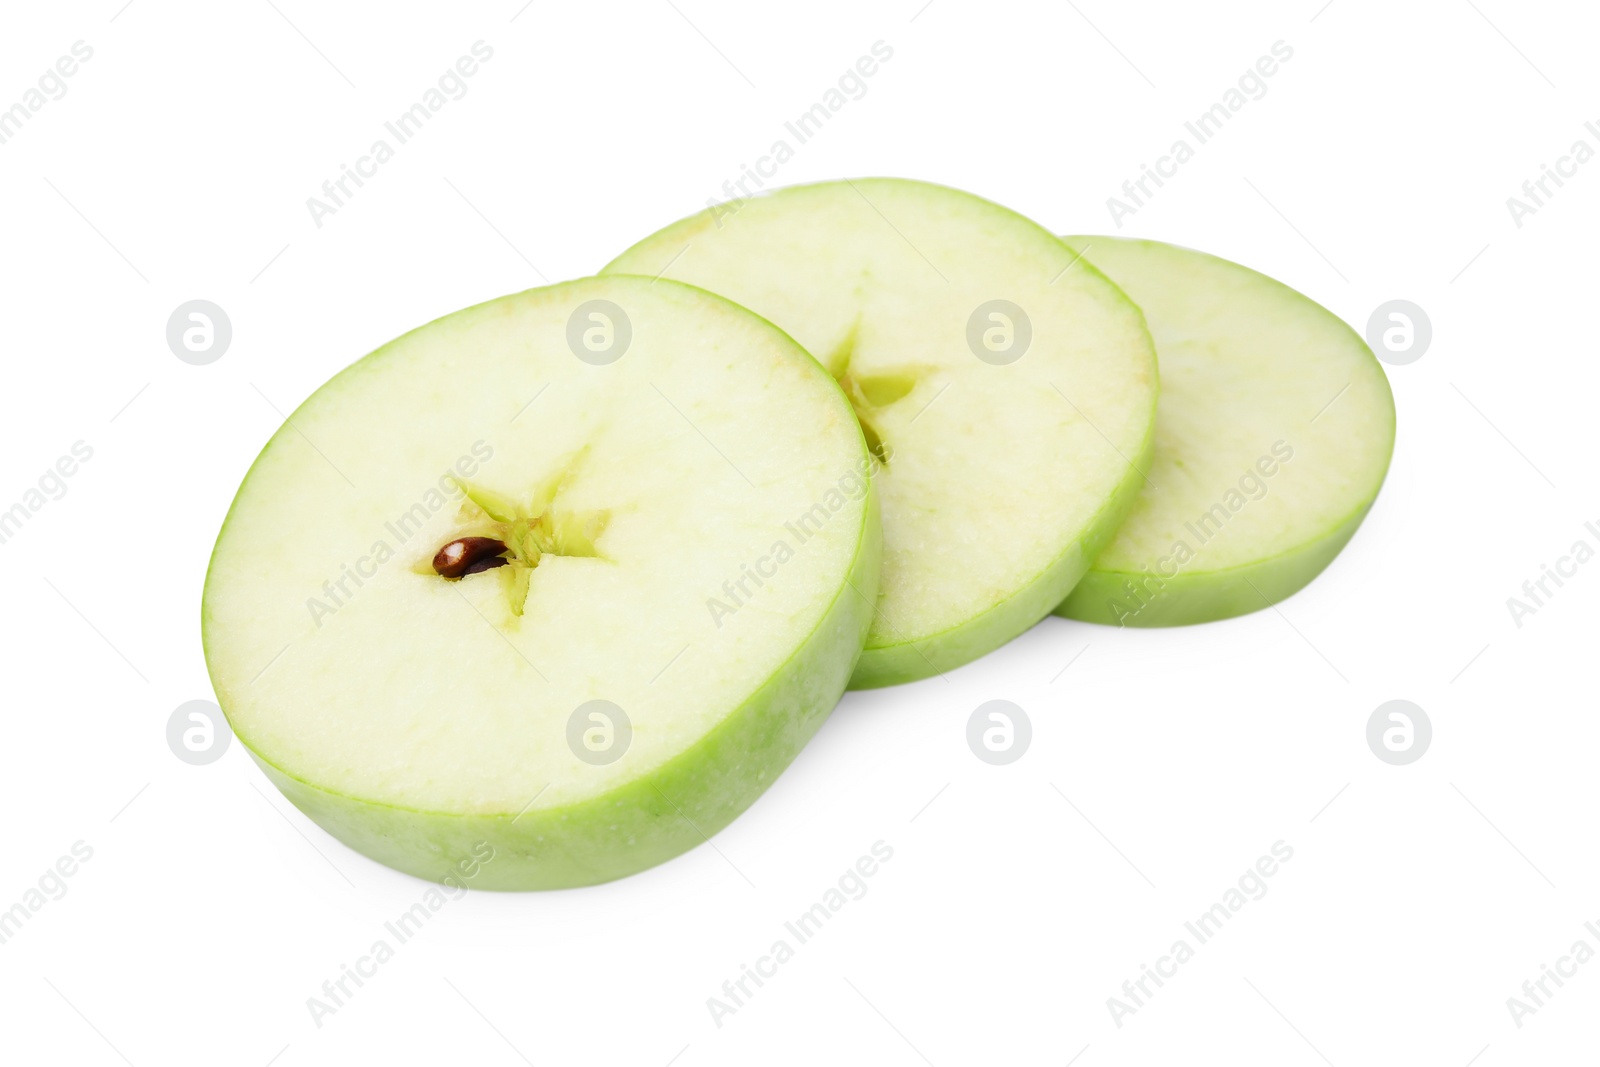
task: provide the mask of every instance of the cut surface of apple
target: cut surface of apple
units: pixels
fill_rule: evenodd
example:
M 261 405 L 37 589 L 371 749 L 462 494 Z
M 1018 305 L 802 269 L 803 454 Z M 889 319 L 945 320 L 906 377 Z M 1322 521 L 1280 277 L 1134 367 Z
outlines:
M 1162 382 L 1153 467 L 1133 512 L 1057 612 L 1070 618 L 1116 625 L 1159 626 L 1205 622 L 1255 611 L 1294 594 L 1324 569 L 1351 538 L 1376 497 L 1388 468 L 1395 435 L 1395 410 L 1386 375 L 1362 338 L 1338 317 L 1293 289 L 1248 268 L 1210 255 L 1158 242 L 1104 237 L 1073 237 L 1066 240 L 1117 283 L 1142 307 L 1160 357 Z
M 863 434 L 836 385 L 788 335 L 720 297 L 669 281 L 622 277 L 588 279 L 497 299 L 424 325 L 350 366 L 313 394 L 273 436 L 242 483 L 217 542 L 203 595 L 204 642 L 214 688 L 235 732 L 286 797 L 331 834 L 376 860 L 423 877 L 494 889 L 552 888 L 602 882 L 655 865 L 704 841 L 755 801 L 816 731 L 843 692 L 865 636 L 877 583 L 881 536 Z
M 1137 310 L 1119 290 L 1045 229 L 1008 210 L 957 190 L 907 180 L 867 179 L 794 187 L 711 209 L 667 227 L 622 254 L 604 271 L 670 277 L 720 293 L 768 318 L 799 341 L 843 387 L 882 466 L 876 479 L 883 496 L 884 564 L 878 609 L 852 687 L 862 688 L 923 678 L 960 665 L 998 647 L 1048 615 L 1084 573 L 1136 497 L 1151 440 L 1157 380 L 1152 344 Z

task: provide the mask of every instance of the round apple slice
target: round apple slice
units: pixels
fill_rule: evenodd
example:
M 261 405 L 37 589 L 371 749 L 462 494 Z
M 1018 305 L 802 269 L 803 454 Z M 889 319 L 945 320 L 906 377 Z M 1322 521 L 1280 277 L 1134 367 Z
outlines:
M 1370 349 L 1350 326 L 1302 294 L 1262 274 L 1214 256 L 1154 241 L 1083 237 L 1066 239 L 1141 305 L 1161 359 L 1162 389 L 1157 420 L 1154 466 L 1133 512 L 1058 613 L 1072 618 L 1115 625 L 1160 626 L 1205 622 L 1255 611 L 1294 594 L 1320 573 L 1349 541 L 1375 499 L 1387 471 L 1394 440 L 1396 415 L 1387 379 Z
M 441 318 L 390 343 L 339 374 L 308 399 L 268 443 L 243 482 L 218 539 L 204 593 L 204 645 L 215 690 L 237 735 L 286 797 L 335 837 L 378 861 L 423 877 L 494 889 L 554 888 L 602 882 L 658 864 L 705 840 L 754 802 L 819 727 L 845 688 L 865 635 L 877 582 L 881 538 L 863 436 L 837 386 L 796 343 L 768 322 L 712 294 L 664 280 L 593 278 L 506 297 Z
M 1043 228 L 1003 208 L 956 190 L 912 181 L 879 179 L 801 186 L 708 210 L 674 224 L 628 250 L 604 270 L 676 278 L 720 293 L 767 317 L 802 343 L 842 385 L 882 466 L 876 480 L 883 494 L 884 564 L 878 611 L 851 686 L 862 688 L 923 678 L 974 660 L 1033 626 L 1062 600 L 1111 536 L 1138 492 L 1152 434 L 1157 379 L 1153 348 L 1138 311 L 1117 288 Z

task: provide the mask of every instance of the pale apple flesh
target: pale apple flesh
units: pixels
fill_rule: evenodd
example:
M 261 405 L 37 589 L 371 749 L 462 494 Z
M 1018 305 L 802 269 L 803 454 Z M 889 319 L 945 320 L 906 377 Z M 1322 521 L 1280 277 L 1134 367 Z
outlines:
M 1132 513 L 1057 613 L 1074 619 L 1123 626 L 1165 626 L 1207 622 L 1260 610 L 1301 590 L 1334 559 L 1357 530 L 1383 484 L 1394 442 L 1395 412 L 1387 378 L 1367 345 L 1346 323 L 1305 296 L 1253 270 L 1207 254 L 1157 242 L 1103 237 L 1073 237 L 1066 240 L 1122 287 L 1143 310 L 1162 364 L 1153 465 Z
M 1152 345 L 1137 310 L 1119 290 L 1045 229 L 1003 208 L 956 190 L 912 181 L 875 179 L 796 187 L 700 213 L 666 228 L 620 255 L 606 270 L 671 277 L 720 293 L 770 319 L 800 342 L 841 384 L 882 467 L 884 571 L 878 609 L 851 687 L 860 688 L 917 680 L 957 667 L 998 647 L 1044 618 L 1077 582 L 1137 497 L 1152 437 L 1157 377 Z M 981 358 L 976 344 L 996 332 L 1007 342 L 1025 327 L 1032 336 L 1015 360 Z M 1025 326 L 982 308 L 1004 300 L 1026 313 Z
M 525 292 L 452 314 L 402 337 L 342 372 L 302 405 L 256 459 L 222 527 L 206 584 L 203 618 L 208 668 L 233 730 L 287 798 L 334 836 L 378 861 L 425 878 L 459 877 L 459 863 L 477 856 L 471 887 L 499 889 L 553 888 L 602 882 L 641 870 L 702 843 L 756 800 L 820 726 L 846 686 L 866 632 L 878 578 L 881 537 L 864 436 L 834 382 L 781 330 L 719 297 L 665 280 L 616 276 Z M 575 711 L 598 700 L 620 707 L 632 732 L 618 759 L 597 758 L 570 739 Z M 596 300 L 623 310 L 631 336 L 621 357 L 603 365 L 578 358 L 568 338 L 581 335 Z M 432 568 L 435 552 L 461 537 L 490 537 L 505 544 L 504 564 L 451 581 Z

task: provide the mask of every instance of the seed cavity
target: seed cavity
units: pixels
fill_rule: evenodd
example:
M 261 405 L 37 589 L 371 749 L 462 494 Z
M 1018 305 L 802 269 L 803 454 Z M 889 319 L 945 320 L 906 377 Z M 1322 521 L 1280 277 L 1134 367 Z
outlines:
M 455 580 L 467 575 L 506 565 L 509 561 L 502 555 L 508 550 L 505 542 L 494 538 L 478 536 L 457 538 L 441 547 L 433 558 L 432 565 L 436 573 L 445 578 Z
M 462 536 L 445 543 L 432 560 L 432 572 L 450 581 L 500 567 L 509 568 L 503 585 L 512 616 L 523 616 L 533 573 L 545 556 L 605 558 L 596 545 L 610 518 L 609 510 L 573 510 L 560 500 L 564 489 L 574 478 L 585 451 L 581 449 L 562 458 L 550 475 L 536 484 L 527 496 L 513 497 L 455 478 L 455 483 L 464 495 L 459 528 L 476 531 L 473 536 Z M 417 570 L 426 574 L 430 568 L 422 563 Z
M 870 454 L 882 465 L 887 467 L 892 452 L 867 417 L 858 414 L 858 421 Z
M 938 368 L 927 365 L 909 365 L 896 369 L 866 373 L 853 365 L 859 338 L 860 316 L 826 362 L 849 402 L 860 426 L 868 450 L 880 466 L 887 469 L 894 453 L 893 445 L 885 440 L 881 427 L 883 412 L 911 394 L 920 382 L 936 372 Z

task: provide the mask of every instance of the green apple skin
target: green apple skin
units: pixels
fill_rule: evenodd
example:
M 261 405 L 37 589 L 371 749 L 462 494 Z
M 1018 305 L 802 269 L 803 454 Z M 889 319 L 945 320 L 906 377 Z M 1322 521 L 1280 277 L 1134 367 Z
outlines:
M 347 846 L 381 863 L 420 878 L 478 889 L 515 891 L 580 887 L 610 881 L 653 867 L 701 845 L 745 811 L 770 786 L 818 730 L 842 695 L 871 621 L 870 603 L 846 586 L 807 641 L 762 688 L 698 743 L 648 774 L 606 794 L 570 807 L 478 816 L 417 811 L 333 793 L 293 777 L 251 752 L 269 779 L 301 812 Z M 856 590 L 876 590 L 882 548 L 876 493 L 871 494 L 850 581 Z M 466 878 L 460 865 L 484 856 L 486 844 L 493 855 Z
M 1274 279 L 1220 257 L 1154 241 L 1100 236 L 1069 236 L 1062 239 L 1092 260 L 1096 250 L 1141 250 L 1146 255 L 1171 259 L 1180 269 L 1200 267 L 1242 284 L 1246 295 L 1265 293 L 1268 300 L 1301 304 L 1305 312 L 1319 319 L 1327 349 L 1346 352 L 1353 376 L 1362 376 L 1372 390 L 1369 403 L 1376 432 L 1371 443 L 1381 459 L 1364 472 L 1369 488 L 1353 496 L 1344 515 L 1325 524 L 1321 531 L 1279 551 L 1228 567 L 1182 570 L 1170 577 L 1158 574 L 1159 587 L 1154 596 L 1136 594 L 1155 585 L 1149 573 L 1109 564 L 1101 555 L 1054 613 L 1065 618 L 1112 626 L 1155 627 L 1185 626 L 1251 614 L 1288 598 L 1316 579 L 1350 541 L 1375 502 L 1387 472 L 1395 437 L 1395 411 L 1387 380 L 1375 356 L 1355 331 L 1331 312 Z M 1166 374 L 1170 352 L 1163 351 L 1161 315 L 1147 307 L 1146 314 Z M 1171 460 L 1173 447 L 1160 444 L 1163 428 L 1158 408 L 1154 466 L 1159 473 Z M 1140 288 L 1104 262 L 1099 266 L 1137 301 Z M 1207 323 L 1178 323 L 1176 333 L 1204 340 Z M 1170 390 L 1163 389 L 1162 404 L 1173 403 Z M 1157 290 L 1150 299 L 1160 301 L 1167 295 Z M 1151 278 L 1138 279 L 1148 288 Z
M 606 794 L 570 807 L 479 816 L 419 811 L 338 794 L 300 780 L 277 767 L 242 743 L 270 780 L 296 808 L 343 844 L 381 863 L 420 878 L 480 889 L 513 891 L 579 887 L 611 881 L 656 866 L 705 842 L 753 804 L 819 729 L 842 694 L 871 621 L 869 601 L 846 586 L 807 641 L 764 686 L 706 737 L 656 770 Z M 876 590 L 881 553 L 881 532 L 875 491 L 870 498 L 850 581 L 855 590 Z M 471 877 L 464 877 L 462 866 L 489 854 Z
M 1130 590 L 1148 580 L 1143 573 L 1090 569 L 1055 614 L 1080 621 L 1113 626 L 1163 627 L 1184 626 L 1226 619 L 1252 613 L 1289 598 L 1316 578 L 1334 560 L 1353 536 L 1370 509 L 1370 501 L 1325 536 L 1267 560 L 1226 570 L 1177 575 L 1165 584 L 1158 595 L 1147 600 L 1146 606 L 1128 618 L 1122 618 L 1115 605 L 1130 603 Z
M 1095 560 L 1114 535 L 1137 500 L 1150 465 L 1154 441 L 1154 422 L 1138 450 L 1131 457 L 1128 472 L 1102 506 L 1082 539 L 1073 544 L 1022 590 L 962 625 L 927 639 L 865 648 L 849 684 L 851 690 L 863 690 L 907 683 L 960 667 L 997 649 L 1061 607 L 1065 595 L 1082 584 Z
M 843 695 L 871 624 L 882 559 L 881 507 L 877 487 L 869 482 L 848 578 L 806 638 L 765 682 L 711 731 L 667 761 L 605 793 L 565 806 L 484 814 L 429 811 L 347 795 L 298 778 L 253 749 L 249 738 L 235 730 L 236 738 L 267 777 L 297 809 L 337 840 L 375 861 L 415 877 L 456 887 L 501 891 L 561 889 L 599 884 L 648 870 L 703 844 L 752 805 L 814 736 Z M 222 694 L 213 649 L 219 637 L 207 604 L 222 542 L 220 535 L 208 566 L 202 608 L 202 643 L 214 690 Z M 293 438 L 291 427 L 316 398 L 313 393 L 262 450 L 243 481 L 222 528 L 232 521 L 249 478 L 271 452 Z M 349 376 L 388 351 L 387 344 L 341 372 Z M 870 467 L 865 438 L 859 437 L 860 465 Z M 556 289 L 590 285 L 598 278 L 552 286 Z M 730 303 L 712 293 L 700 294 L 719 303 Z M 849 405 L 834 385 L 840 406 Z M 795 344 L 808 366 L 815 363 Z

